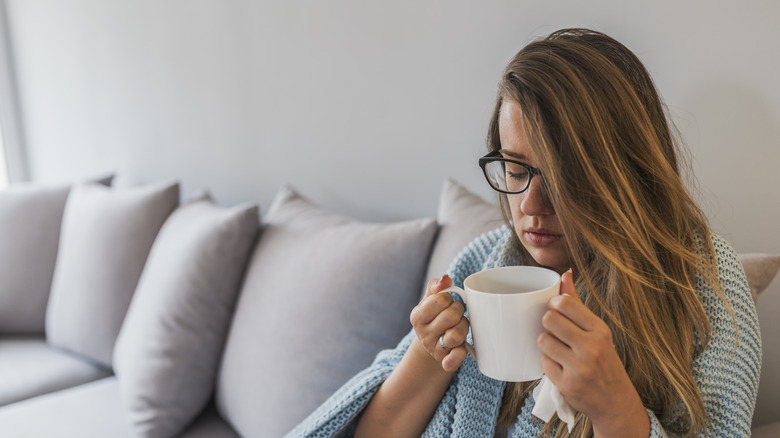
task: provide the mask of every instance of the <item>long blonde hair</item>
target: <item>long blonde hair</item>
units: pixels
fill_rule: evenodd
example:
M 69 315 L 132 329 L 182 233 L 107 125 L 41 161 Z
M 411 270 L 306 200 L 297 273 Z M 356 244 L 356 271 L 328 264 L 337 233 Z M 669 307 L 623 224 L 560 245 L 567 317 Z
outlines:
M 683 181 L 678 160 L 679 142 L 650 76 L 638 58 L 622 44 L 601 33 L 585 29 L 564 29 L 527 45 L 511 60 L 504 72 L 488 134 L 489 150 L 501 149 L 497 120 L 503 101 L 510 100 L 521 106 L 526 134 L 548 187 L 549 196 L 561 223 L 576 276 L 575 283 L 588 308 L 605 321 L 612 331 L 615 347 L 645 407 L 653 411 L 666 427 L 685 435 L 697 434 L 707 427 L 706 411 L 689 363 L 708 344 L 711 327 L 697 295 L 697 281 L 704 281 L 721 293 L 706 216 L 696 204 Z M 507 384 L 499 420 L 504 428 L 515 420 L 534 383 Z M 543 435 L 586 437 L 592 433 L 592 423 L 580 413 L 571 436 L 556 418 L 546 426 Z M 500 198 L 506 221 L 512 225 L 505 194 Z

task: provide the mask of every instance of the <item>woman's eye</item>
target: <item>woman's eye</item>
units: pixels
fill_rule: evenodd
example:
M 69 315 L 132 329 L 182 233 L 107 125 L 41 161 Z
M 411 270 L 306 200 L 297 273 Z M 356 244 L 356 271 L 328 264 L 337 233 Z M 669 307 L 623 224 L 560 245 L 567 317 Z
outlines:
M 528 171 L 526 170 L 521 170 L 516 172 L 510 171 L 512 170 L 507 169 L 507 173 L 508 177 L 519 180 L 524 180 L 528 178 Z

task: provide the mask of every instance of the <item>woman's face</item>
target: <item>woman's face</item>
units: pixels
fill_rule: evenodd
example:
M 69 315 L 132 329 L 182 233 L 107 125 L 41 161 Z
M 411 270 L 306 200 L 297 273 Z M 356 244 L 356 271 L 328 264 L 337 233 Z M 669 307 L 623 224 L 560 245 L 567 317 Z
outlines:
M 515 230 L 522 244 L 538 264 L 551 268 L 561 273 L 571 268 L 571 260 L 567 245 L 562 232 L 558 217 L 550 201 L 542 180 L 537 176 L 532 178 L 528 189 L 521 194 L 507 194 Z M 515 102 L 507 100 L 501 106 L 499 117 L 499 133 L 503 157 L 516 160 L 534 167 L 538 165 L 530 147 L 524 130 L 521 109 Z

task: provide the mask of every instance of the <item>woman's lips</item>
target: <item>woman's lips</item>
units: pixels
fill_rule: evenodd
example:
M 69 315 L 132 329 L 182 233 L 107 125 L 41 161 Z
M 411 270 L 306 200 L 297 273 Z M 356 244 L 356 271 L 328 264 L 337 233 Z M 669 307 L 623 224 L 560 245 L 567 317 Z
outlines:
M 525 233 L 528 240 L 532 245 L 539 247 L 546 247 L 551 246 L 555 244 L 564 237 L 560 234 L 553 233 L 546 230 L 526 230 Z

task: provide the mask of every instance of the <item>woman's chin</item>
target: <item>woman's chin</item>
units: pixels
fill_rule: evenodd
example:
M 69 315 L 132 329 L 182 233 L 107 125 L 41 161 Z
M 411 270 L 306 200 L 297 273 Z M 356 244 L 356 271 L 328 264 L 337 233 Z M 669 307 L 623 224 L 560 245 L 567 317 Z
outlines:
M 560 251 L 552 251 L 548 249 L 526 248 L 538 265 L 549 268 L 561 274 L 566 271 L 571 267 L 570 258 L 565 251 L 561 255 Z

